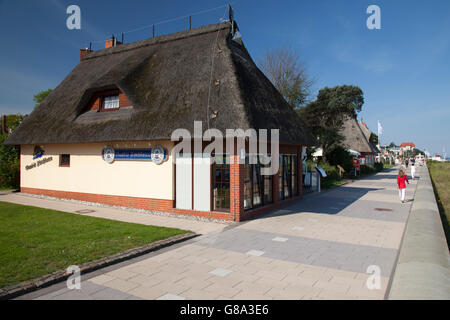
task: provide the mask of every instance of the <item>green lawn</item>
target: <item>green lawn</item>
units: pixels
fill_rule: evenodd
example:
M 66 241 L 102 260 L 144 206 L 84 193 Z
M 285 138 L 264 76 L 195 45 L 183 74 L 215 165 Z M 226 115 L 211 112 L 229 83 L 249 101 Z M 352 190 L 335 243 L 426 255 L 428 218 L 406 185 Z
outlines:
M 0 287 L 14 284 L 60 270 L 65 269 L 70 265 L 77 265 L 169 237 L 188 232 L 183 230 L 162 227 L 148 226 L 85 216 L 28 206 L 0 202 Z
M 432 180 L 436 198 L 437 202 L 447 239 L 447 242 L 450 248 L 450 224 L 449 226 L 450 218 L 450 162 L 440 162 L 427 160 L 427 164 Z
M 334 187 L 339 186 L 345 183 L 347 181 L 344 179 L 323 179 L 321 182 L 321 188 L 326 189 L 328 189 Z

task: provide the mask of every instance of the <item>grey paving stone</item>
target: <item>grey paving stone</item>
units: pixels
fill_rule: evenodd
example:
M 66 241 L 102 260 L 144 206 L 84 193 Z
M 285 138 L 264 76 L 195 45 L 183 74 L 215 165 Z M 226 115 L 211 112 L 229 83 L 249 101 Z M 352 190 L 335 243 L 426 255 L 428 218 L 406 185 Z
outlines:
M 225 249 L 224 244 L 227 243 L 226 249 L 237 252 L 246 253 L 251 250 L 256 250 L 254 244 L 250 247 L 248 242 L 240 240 L 250 237 L 257 241 L 258 245 L 257 250 L 264 251 L 265 257 L 326 267 L 335 268 L 356 272 L 366 272 L 365 265 L 378 264 L 383 265 L 382 272 L 382 276 L 390 276 L 390 266 L 394 264 L 397 251 L 395 249 L 383 248 L 322 240 L 291 236 L 287 242 L 276 242 L 271 240 L 279 235 L 272 233 L 263 232 L 252 230 L 235 228 L 235 229 L 223 233 L 219 236 L 218 241 L 213 244 L 206 242 L 198 242 L 198 244 L 219 249 Z M 232 239 L 232 245 L 229 244 Z

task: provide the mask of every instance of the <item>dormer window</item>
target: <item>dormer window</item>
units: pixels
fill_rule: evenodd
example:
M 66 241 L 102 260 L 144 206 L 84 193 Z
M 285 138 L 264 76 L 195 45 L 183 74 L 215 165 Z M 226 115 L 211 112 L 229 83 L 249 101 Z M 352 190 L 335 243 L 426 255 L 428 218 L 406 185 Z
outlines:
M 110 95 L 104 97 L 102 103 L 102 109 L 105 110 L 109 110 L 118 109 L 119 107 L 119 95 Z
M 91 94 L 89 100 L 85 108 L 83 113 L 90 112 L 101 112 L 118 111 L 123 108 L 125 109 L 132 108 L 132 105 L 124 93 L 117 88 L 110 88 L 108 89 L 98 90 L 94 92 L 90 93 L 87 92 L 86 94 Z

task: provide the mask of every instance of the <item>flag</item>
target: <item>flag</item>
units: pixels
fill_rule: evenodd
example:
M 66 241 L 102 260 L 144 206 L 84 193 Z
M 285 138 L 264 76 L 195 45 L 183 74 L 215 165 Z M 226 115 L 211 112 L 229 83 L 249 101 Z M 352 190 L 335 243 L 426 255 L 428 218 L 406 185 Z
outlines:
M 378 121 L 378 136 L 382 135 L 383 131 L 383 129 L 381 125 L 380 121 Z

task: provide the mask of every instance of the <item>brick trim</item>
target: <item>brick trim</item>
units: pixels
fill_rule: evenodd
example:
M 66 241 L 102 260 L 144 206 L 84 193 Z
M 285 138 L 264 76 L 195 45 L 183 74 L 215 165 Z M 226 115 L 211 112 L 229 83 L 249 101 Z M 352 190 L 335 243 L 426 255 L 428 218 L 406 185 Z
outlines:
M 180 214 L 185 215 L 196 216 L 204 218 L 231 221 L 233 220 L 232 214 L 224 212 L 206 212 L 202 211 L 178 209 L 174 207 L 174 200 L 157 199 L 137 197 L 122 196 L 98 194 L 53 190 L 21 187 L 21 192 L 23 193 L 48 196 L 57 198 L 68 199 L 91 202 L 117 206 L 156 211 Z

